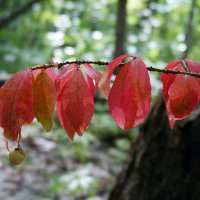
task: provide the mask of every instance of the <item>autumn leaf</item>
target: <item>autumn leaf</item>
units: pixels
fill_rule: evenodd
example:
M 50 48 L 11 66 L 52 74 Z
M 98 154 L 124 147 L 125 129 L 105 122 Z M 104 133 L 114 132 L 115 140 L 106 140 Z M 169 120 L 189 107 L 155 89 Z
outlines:
M 57 110 L 59 119 L 61 123 L 61 124 L 66 131 L 70 138 L 73 140 L 76 131 L 80 137 L 87 128 L 88 127 L 93 115 L 94 109 L 94 100 L 89 89 L 88 83 L 86 81 L 81 70 L 77 69 L 75 72 L 71 71 L 72 74 L 70 76 L 66 76 L 67 80 L 62 79 L 65 83 L 65 84 L 59 92 L 61 94 L 58 96 L 57 103 Z
M 124 54 L 126 55 L 122 55 L 118 57 L 108 64 L 108 66 L 107 66 L 99 83 L 99 88 L 102 95 L 107 99 L 108 99 L 108 97 L 110 90 L 110 80 L 113 73 L 114 69 L 120 65 L 124 59 L 129 57 L 133 58 L 131 57 L 134 57 L 128 54 Z
M 162 73 L 161 76 L 162 83 L 163 82 L 166 84 L 163 84 L 163 94 L 168 96 L 168 92 L 169 88 L 175 79 L 176 78 L 176 74 L 170 74 Z M 184 69 L 180 60 L 175 60 L 177 61 L 173 61 L 168 64 L 165 68 L 166 70 L 170 70 L 185 71 L 185 69 Z
M 43 69 L 40 74 L 39 73 L 33 83 L 33 108 L 35 115 L 35 116 L 37 119 L 42 125 L 46 131 L 50 131 L 52 127 L 52 122 L 55 104 L 56 98 L 56 92 L 54 84 L 51 79 Z
M 199 91 L 200 83 L 198 78 L 186 75 L 174 74 L 166 74 L 162 73 L 161 78 L 161 79 L 163 83 L 163 94 L 166 106 L 168 116 L 170 124 L 171 129 L 174 125 L 176 120 L 180 120 L 186 118 L 193 110 L 197 105 L 199 100 L 200 93 Z M 200 66 L 200 65 L 193 61 L 185 60 L 180 60 L 178 61 L 174 61 L 168 64 L 165 69 L 167 69 L 179 71 L 185 71 L 187 70 L 195 72 L 200 72 L 199 68 Z
M 74 73 L 75 73 L 76 68 L 76 64 L 70 64 L 66 66 L 59 72 L 59 73 L 56 77 L 54 83 L 56 88 L 57 94 L 58 96 L 59 94 L 59 92 L 63 90 L 62 89 L 68 80 L 69 79 L 70 79 L 73 74 Z
M 171 86 L 169 90 L 169 98 L 167 104 L 167 108 L 175 120 L 179 120 L 184 118 L 188 116 L 194 109 L 197 106 L 198 102 L 199 90 L 200 88 L 196 80 L 189 76 L 185 75 L 177 75 L 176 79 L 175 80 Z
M 130 67 L 130 63 L 128 63 L 123 66 L 116 78 L 110 92 L 108 99 L 109 110 L 110 110 L 112 117 L 118 125 L 122 129 L 126 130 L 134 126 L 137 109 L 138 109 L 136 101 L 136 97 L 135 92 L 133 86 L 130 81 L 131 77 L 132 78 L 129 73 Z
M 96 87 L 97 90 L 99 82 L 102 76 L 102 74 L 97 70 L 93 68 L 90 64 L 86 63 L 81 69 L 84 74 L 82 74 L 86 76 L 84 76 L 86 80 L 86 82 L 87 82 L 91 93 L 94 98 L 95 89 Z M 94 84 L 95 82 L 95 87 L 94 89 Z
M 42 68 L 40 69 L 36 69 L 32 70 L 32 72 L 34 79 L 36 78 L 38 74 L 39 74 L 43 71 L 45 71 L 54 83 L 55 79 L 56 79 L 56 75 L 53 69 L 51 68 Z
M 85 73 L 92 79 L 95 81 L 95 86 L 98 87 L 99 82 L 102 77 L 102 74 L 97 70 L 93 68 L 90 64 L 87 63 L 83 65 L 85 66 L 82 68 Z
M 149 111 L 151 99 L 151 89 L 149 77 L 147 69 L 145 65 L 141 59 L 137 58 L 125 64 L 119 72 L 115 80 L 111 89 L 108 97 L 108 101 L 109 109 L 113 118 L 120 128 L 126 130 L 135 126 L 142 122 L 147 115 Z
M 32 73 L 30 69 L 29 69 L 19 72 L 14 75 L 4 84 L 0 90 L 0 107 L 1 105 L 0 111 L 1 109 L 0 118 L 0 124 L 4 129 L 4 136 L 9 139 L 13 140 L 17 139 L 21 131 L 21 126 L 31 123 L 34 117 L 33 110 L 33 105 L 32 101 L 33 101 L 32 83 L 33 77 Z
M 94 99 L 95 89 L 93 80 L 90 76 L 86 75 L 85 79 L 87 83 L 91 94 Z

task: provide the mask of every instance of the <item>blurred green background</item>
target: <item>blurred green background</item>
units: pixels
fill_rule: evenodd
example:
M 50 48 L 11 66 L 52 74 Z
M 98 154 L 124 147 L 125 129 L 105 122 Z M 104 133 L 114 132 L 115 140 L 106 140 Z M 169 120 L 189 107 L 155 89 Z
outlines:
M 147 65 L 162 68 L 169 62 L 185 55 L 190 59 L 199 60 L 200 30 L 200 0 L 186 0 L 123 0 L 30 0 L 10 0 L 6 1 L 0 0 L 0 79 L 6 79 L 12 74 L 22 69 L 38 64 L 49 63 L 52 59 L 56 62 L 79 59 L 111 61 L 116 53 L 117 26 L 120 27 L 118 3 L 126 3 L 126 28 L 121 30 L 124 34 L 122 52 L 131 54 L 141 57 Z M 22 133 L 23 139 L 22 144 L 27 154 L 27 159 L 20 167 L 11 167 L 7 157 L 8 153 L 5 147 L 5 141 L 1 134 L 0 147 L 0 167 L 1 171 L 0 186 L 0 200 L 46 200 L 50 199 L 61 200 L 105 200 L 116 181 L 116 178 L 128 156 L 132 141 L 138 136 L 138 127 L 125 133 L 116 126 L 111 118 L 105 101 L 101 99 L 95 103 L 95 113 L 90 127 L 81 138 L 76 137 L 74 142 L 70 141 L 66 134 L 59 124 L 55 116 L 54 129 L 49 133 L 45 133 L 37 122 L 23 128 Z M 152 92 L 153 100 L 161 86 L 158 73 L 151 73 Z M 102 72 L 105 67 L 94 66 Z M 9 143 L 10 150 L 17 145 Z

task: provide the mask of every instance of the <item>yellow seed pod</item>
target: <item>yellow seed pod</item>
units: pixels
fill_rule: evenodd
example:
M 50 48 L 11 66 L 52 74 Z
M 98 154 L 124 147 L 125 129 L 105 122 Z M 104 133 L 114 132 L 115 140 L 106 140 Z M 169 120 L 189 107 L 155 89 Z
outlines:
M 9 155 L 9 160 L 12 165 L 16 165 L 15 166 L 20 164 L 24 161 L 25 157 L 25 152 L 20 148 L 21 149 L 17 148 L 15 150 L 10 152 Z

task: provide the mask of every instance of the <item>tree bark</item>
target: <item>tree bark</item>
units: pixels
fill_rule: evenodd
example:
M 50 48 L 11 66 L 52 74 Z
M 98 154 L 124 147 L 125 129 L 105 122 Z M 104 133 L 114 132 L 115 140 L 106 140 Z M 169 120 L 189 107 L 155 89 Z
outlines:
M 118 56 L 123 54 L 125 53 L 126 29 L 126 16 L 127 8 L 126 10 L 127 0 L 118 0 L 117 16 L 116 23 L 116 34 L 115 47 L 114 58 L 118 57 Z
M 194 12 L 196 5 L 196 0 L 192 0 L 191 5 L 190 11 L 189 14 L 187 23 L 185 27 L 185 40 L 186 48 L 184 52 L 183 50 L 182 57 L 182 58 L 186 58 L 188 54 L 189 48 L 191 45 L 192 40 L 193 26 Z
M 129 157 L 129 160 L 125 166 L 124 169 L 118 177 L 117 184 L 111 193 L 109 200 L 134 200 L 132 199 L 141 200 L 200 200 L 200 143 L 200 108 L 196 109 L 186 120 L 176 123 L 174 130 L 170 130 L 165 108 L 164 102 L 160 94 L 148 118 L 140 130 L 141 133 L 139 138 L 133 143 L 132 150 Z

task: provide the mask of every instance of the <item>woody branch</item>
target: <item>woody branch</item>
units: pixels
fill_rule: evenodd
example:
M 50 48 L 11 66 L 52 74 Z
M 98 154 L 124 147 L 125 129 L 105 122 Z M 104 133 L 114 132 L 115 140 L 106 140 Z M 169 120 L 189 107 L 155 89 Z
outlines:
M 77 64 L 79 65 L 89 63 L 89 64 L 102 65 L 108 65 L 109 63 L 110 62 L 102 61 L 98 61 L 80 60 L 76 60 L 72 61 L 68 61 L 57 63 L 47 64 L 37 65 L 30 68 L 33 70 L 39 69 L 54 68 L 54 67 L 58 69 L 65 65 L 72 64 Z M 188 75 L 200 78 L 200 73 L 199 73 L 188 71 L 170 70 L 157 68 L 150 66 L 151 67 L 147 67 L 148 71 L 163 73 L 170 74 L 179 74 Z M 121 66 L 125 63 L 121 63 L 121 65 L 119 66 Z

